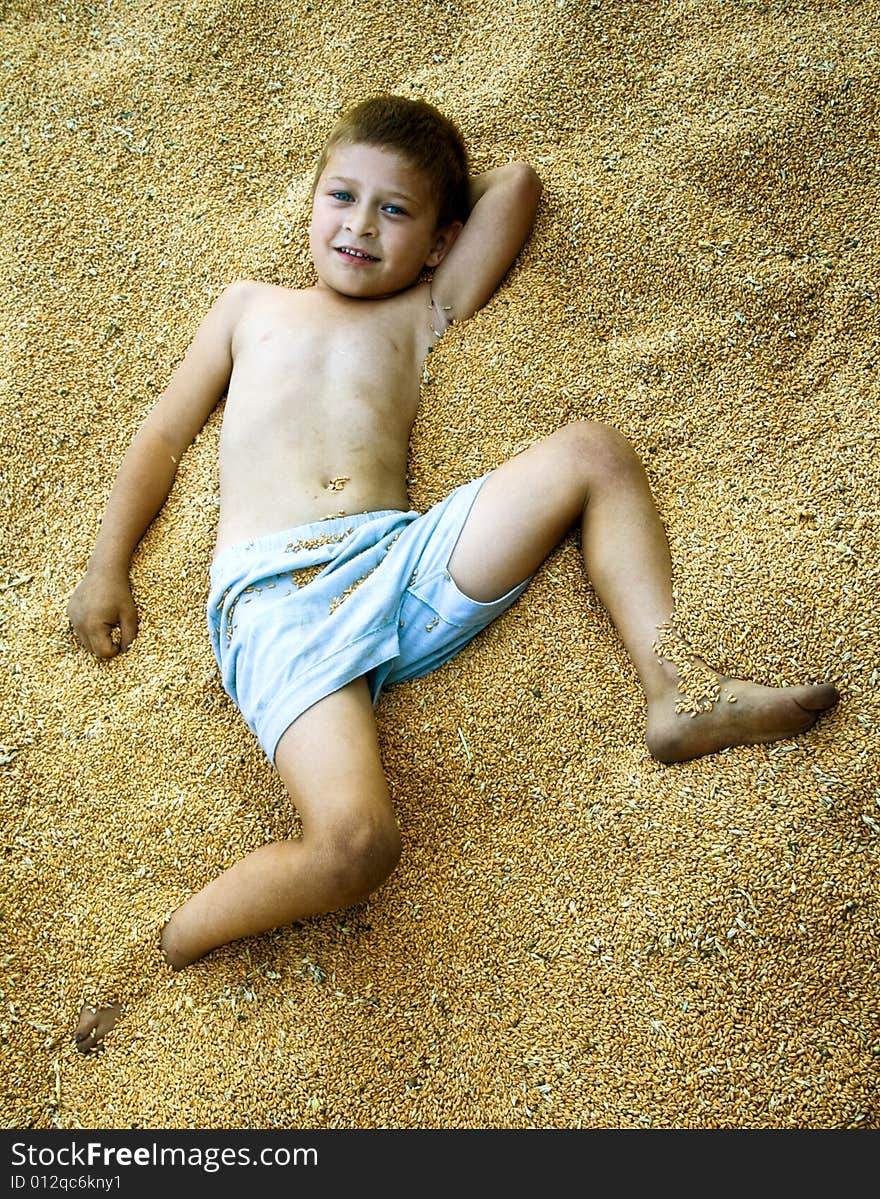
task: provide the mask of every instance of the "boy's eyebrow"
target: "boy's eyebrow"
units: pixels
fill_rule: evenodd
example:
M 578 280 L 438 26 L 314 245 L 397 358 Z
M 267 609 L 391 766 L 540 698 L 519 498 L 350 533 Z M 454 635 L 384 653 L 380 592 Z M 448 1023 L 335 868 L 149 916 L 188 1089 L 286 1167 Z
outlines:
M 387 190 L 387 194 L 403 200 L 412 205 L 419 203 L 418 198 L 402 189 L 390 187 Z M 348 188 L 354 188 L 358 186 L 358 181 L 345 177 L 337 175 L 327 177 L 326 182 L 327 185 L 334 184 L 340 184 Z

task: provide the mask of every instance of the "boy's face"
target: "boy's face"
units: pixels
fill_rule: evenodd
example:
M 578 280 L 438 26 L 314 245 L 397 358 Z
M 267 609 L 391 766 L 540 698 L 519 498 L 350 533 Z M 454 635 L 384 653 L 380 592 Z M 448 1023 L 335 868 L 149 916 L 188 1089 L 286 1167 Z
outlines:
M 426 176 L 397 152 L 365 143 L 337 145 L 331 152 L 315 188 L 309 232 L 312 257 L 318 274 L 319 285 L 354 298 L 380 298 L 403 290 L 416 282 L 423 266 L 436 267 L 451 246 L 461 226 L 459 222 L 437 228 L 437 204 Z

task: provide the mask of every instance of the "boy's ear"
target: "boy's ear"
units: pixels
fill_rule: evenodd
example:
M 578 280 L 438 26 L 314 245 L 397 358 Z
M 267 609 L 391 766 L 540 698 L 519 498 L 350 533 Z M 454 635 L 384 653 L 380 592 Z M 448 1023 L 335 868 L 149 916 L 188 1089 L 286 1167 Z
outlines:
M 436 267 L 448 253 L 463 228 L 463 221 L 454 221 L 449 224 L 441 227 L 437 230 L 432 248 L 426 260 L 424 265 L 428 267 Z

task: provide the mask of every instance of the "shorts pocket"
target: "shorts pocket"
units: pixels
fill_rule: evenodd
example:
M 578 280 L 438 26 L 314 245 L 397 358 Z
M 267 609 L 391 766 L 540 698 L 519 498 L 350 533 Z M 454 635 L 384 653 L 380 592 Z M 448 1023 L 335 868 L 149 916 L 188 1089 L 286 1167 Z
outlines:
M 419 580 L 409 588 L 410 592 L 445 622 L 460 628 L 482 628 L 511 606 L 526 588 L 530 580 L 526 579 L 503 596 L 488 602 L 479 602 L 462 592 L 448 571 L 442 570 L 424 580 Z

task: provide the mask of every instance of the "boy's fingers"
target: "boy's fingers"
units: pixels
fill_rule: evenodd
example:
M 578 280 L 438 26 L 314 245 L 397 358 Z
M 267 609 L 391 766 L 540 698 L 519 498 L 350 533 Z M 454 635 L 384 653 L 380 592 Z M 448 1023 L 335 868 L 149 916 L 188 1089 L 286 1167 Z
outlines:
M 89 631 L 82 626 L 70 621 L 70 630 L 74 638 L 79 645 L 90 652 L 94 653 L 93 643 L 93 639 Z
M 137 635 L 138 627 L 138 616 L 136 610 L 133 605 L 130 610 L 123 611 L 120 615 L 119 627 L 120 629 L 120 638 L 119 649 L 124 652 L 128 649 Z
M 138 627 L 138 612 L 132 601 L 123 607 L 116 619 L 107 620 L 93 619 L 81 623 L 70 620 L 70 628 L 77 641 L 87 650 L 95 656 L 102 659 L 109 659 L 128 649 L 137 635 Z M 120 630 L 117 637 L 116 629 Z
M 113 640 L 112 631 L 115 626 L 105 624 L 93 629 L 88 638 L 86 647 L 96 656 L 102 658 L 111 658 L 119 652 L 120 646 Z
M 73 630 L 84 648 L 98 658 L 107 659 L 114 657 L 120 650 L 120 639 L 113 636 L 118 625 L 117 621 L 93 620 Z

